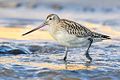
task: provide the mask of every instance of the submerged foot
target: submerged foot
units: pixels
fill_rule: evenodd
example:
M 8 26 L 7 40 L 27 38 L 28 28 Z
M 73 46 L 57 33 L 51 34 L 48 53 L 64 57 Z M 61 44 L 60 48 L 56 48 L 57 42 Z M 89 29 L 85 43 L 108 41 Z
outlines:
M 91 60 L 87 61 L 85 62 L 87 63 L 91 63 L 93 61 Z
M 86 56 L 87 59 L 89 59 L 85 62 L 87 63 L 91 63 L 92 62 L 92 58 L 90 56 Z
M 88 67 L 91 65 L 92 61 L 86 61 L 85 66 Z
M 64 57 L 63 60 L 66 61 L 67 57 Z
M 88 60 L 87 62 L 90 63 L 92 62 L 92 59 L 89 54 L 89 50 L 88 52 L 87 50 L 85 55 Z

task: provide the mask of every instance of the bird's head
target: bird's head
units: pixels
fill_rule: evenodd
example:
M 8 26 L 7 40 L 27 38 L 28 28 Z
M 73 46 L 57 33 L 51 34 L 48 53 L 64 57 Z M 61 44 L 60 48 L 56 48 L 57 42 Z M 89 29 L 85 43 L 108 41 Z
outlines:
M 61 20 L 60 19 L 56 14 L 52 14 L 48 15 L 45 21 L 46 24 L 49 25 L 53 23 L 57 23 Z
M 23 35 L 23 36 L 28 34 L 41 28 L 47 25 L 54 24 L 54 23 L 58 23 L 60 20 L 60 18 L 55 14 L 51 14 L 49 15 L 48 15 L 46 19 L 43 23 L 44 24 L 42 24 L 39 26 L 21 35 Z

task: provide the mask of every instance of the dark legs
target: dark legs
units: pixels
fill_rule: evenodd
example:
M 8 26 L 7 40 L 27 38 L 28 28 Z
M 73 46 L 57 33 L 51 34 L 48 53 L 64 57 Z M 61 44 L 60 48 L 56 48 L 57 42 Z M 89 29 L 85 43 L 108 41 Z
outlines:
M 89 48 L 90 48 L 93 41 L 93 39 L 89 38 L 88 41 L 89 39 L 90 43 L 85 54 L 87 59 L 91 60 L 90 61 L 91 63 L 92 59 L 89 54 Z
M 93 39 L 90 38 L 88 39 L 90 42 L 88 46 L 86 53 L 85 51 L 86 58 L 90 60 L 91 63 L 92 61 L 92 59 L 89 54 L 89 47 L 90 49 L 92 42 L 93 44 Z M 64 51 L 65 55 L 63 59 L 65 61 L 66 61 L 68 52 L 68 48 L 66 46 L 65 49 L 65 53 Z
M 65 52 L 64 61 L 66 61 L 68 52 L 68 48 L 66 47 L 65 46 L 65 50 L 64 54 Z

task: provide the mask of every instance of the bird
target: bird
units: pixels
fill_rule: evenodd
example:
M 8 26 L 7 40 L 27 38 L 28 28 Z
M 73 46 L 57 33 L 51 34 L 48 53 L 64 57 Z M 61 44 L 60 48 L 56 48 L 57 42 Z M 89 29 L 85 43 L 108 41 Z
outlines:
M 71 20 L 66 19 L 62 19 L 56 14 L 49 14 L 44 22 L 39 26 L 23 34 L 22 35 L 24 36 L 43 27 L 47 25 L 48 25 L 48 29 L 47 30 L 54 39 L 61 45 L 65 46 L 65 55 L 63 59 L 65 61 L 66 61 L 68 53 L 68 48 L 72 48 L 74 47 L 78 48 L 84 46 L 88 47 L 87 48 L 86 52 L 85 50 L 85 54 L 86 58 L 90 61 L 88 62 L 92 62 L 92 60 L 93 60 L 89 54 L 89 50 L 92 44 L 92 43 L 104 41 L 103 40 L 111 39 L 111 37 L 107 35 L 102 34 L 92 31 L 86 27 L 81 24 L 78 23 Z

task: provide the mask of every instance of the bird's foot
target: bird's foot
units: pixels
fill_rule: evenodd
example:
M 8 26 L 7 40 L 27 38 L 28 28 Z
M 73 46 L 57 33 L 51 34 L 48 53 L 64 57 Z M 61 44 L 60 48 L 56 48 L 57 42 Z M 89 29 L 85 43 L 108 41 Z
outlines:
M 88 67 L 91 65 L 92 61 L 86 61 L 85 66 Z
M 68 61 L 66 59 L 68 58 L 66 57 L 64 57 L 63 59 L 64 61 Z
M 87 60 L 86 63 L 91 63 L 93 61 L 91 60 Z
M 85 62 L 90 63 L 92 62 L 92 59 L 88 53 L 88 50 L 85 55 L 87 56 L 85 57 L 89 60 Z

